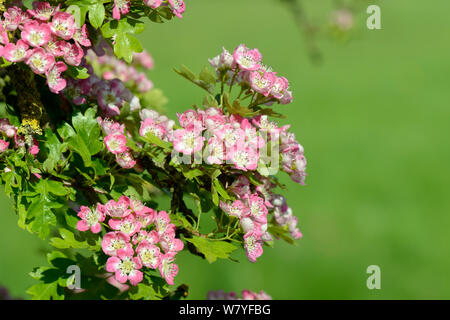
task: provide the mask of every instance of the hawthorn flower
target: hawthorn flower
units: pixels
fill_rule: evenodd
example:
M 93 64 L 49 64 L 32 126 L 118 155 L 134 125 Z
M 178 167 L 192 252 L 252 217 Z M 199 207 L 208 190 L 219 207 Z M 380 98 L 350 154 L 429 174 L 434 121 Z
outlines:
M 144 3 L 148 6 L 154 9 L 159 7 L 160 5 L 161 7 L 162 1 L 163 0 L 143 0 Z
M 0 131 L 4 133 L 7 137 L 11 138 L 15 136 L 16 132 L 17 131 L 15 126 L 10 123 L 8 118 L 0 118 Z
M 2 153 L 8 149 L 9 144 L 10 143 L 4 140 L 0 139 L 0 153 Z
M 175 233 L 173 232 L 167 232 L 162 235 L 159 242 L 163 250 L 167 253 L 171 252 L 175 253 L 179 251 L 183 250 L 184 246 L 183 242 L 179 239 L 175 238 Z
M 26 20 L 25 15 L 22 10 L 18 7 L 14 6 L 9 8 L 8 9 L 3 15 L 4 19 L 3 24 L 8 31 L 15 31 L 19 26 L 21 24 Z
M 250 216 L 257 222 L 263 224 L 267 223 L 267 218 L 268 210 L 266 206 L 265 207 L 264 199 L 260 197 L 256 194 L 253 194 L 248 197 L 248 203 L 250 210 Z
M 171 230 L 175 230 L 175 225 L 171 224 L 169 215 L 164 211 L 160 211 L 157 215 L 155 223 L 158 234 L 160 236 L 168 232 L 171 232 Z
M 138 246 L 136 250 L 138 256 L 142 264 L 143 265 L 147 267 L 152 269 L 156 269 L 159 267 L 160 263 L 161 255 L 160 248 L 156 246 L 145 241 L 142 241 Z
M 40 47 L 45 45 L 50 40 L 51 36 L 51 30 L 47 23 L 40 23 L 36 21 L 30 21 L 24 25 L 24 28 L 21 34 L 21 38 L 27 42 L 30 46 L 35 47 Z
M 81 206 L 80 210 L 77 215 L 83 220 L 78 221 L 77 226 L 78 231 L 86 231 L 90 229 L 92 233 L 96 234 L 101 231 L 101 226 L 100 222 L 102 222 L 105 220 L 105 216 L 104 207 L 101 205 L 97 205 L 97 208 L 94 210 L 89 209 L 91 208 L 85 206 Z
M 240 200 L 236 200 L 231 204 L 226 203 L 221 201 L 220 205 L 221 209 L 225 211 L 228 215 L 234 216 L 241 219 L 249 214 L 249 208 Z
M 140 230 L 141 226 L 141 224 L 134 219 L 136 218 L 132 215 L 129 215 L 119 220 L 115 219 L 110 219 L 108 223 L 110 227 L 114 230 L 117 230 L 122 232 L 131 237 L 132 236 Z
M 208 149 L 209 153 L 206 160 L 207 160 L 208 164 L 222 164 L 225 158 L 225 152 L 224 154 L 225 149 L 224 144 L 222 140 L 217 138 L 218 137 L 212 137 L 208 142 Z
M 177 265 L 173 263 L 174 259 L 174 253 L 167 253 L 161 256 L 161 258 L 159 268 L 160 274 L 162 278 L 164 278 L 169 285 L 173 285 L 174 283 L 174 279 L 177 274 L 179 269 Z
M 244 247 L 248 258 L 250 262 L 255 262 L 258 257 L 262 255 L 263 251 L 261 237 L 261 232 L 257 229 L 256 228 L 251 231 L 246 233 L 244 236 Z
M 229 160 L 234 164 L 235 168 L 245 171 L 250 170 L 256 170 L 257 166 L 258 166 L 259 156 L 258 152 L 251 147 L 247 146 L 237 145 L 230 150 L 229 155 Z
M 26 61 L 26 64 L 28 64 L 35 74 L 43 74 L 47 72 L 55 63 L 55 58 L 51 55 L 47 53 L 44 49 L 40 48 L 36 48 L 32 50 L 31 51 Z
M 141 136 L 144 136 L 149 132 L 153 134 L 157 137 L 161 139 L 163 139 L 167 132 L 166 128 L 164 124 L 158 123 L 152 118 L 147 118 L 143 121 L 141 121 L 141 126 L 139 132 Z
M 244 44 L 240 44 L 235 50 L 233 54 L 233 56 L 236 62 L 242 70 L 252 71 L 257 70 L 260 68 L 260 64 L 258 63 L 262 60 L 262 56 L 257 49 L 249 50 Z
M 67 81 L 62 77 L 61 76 L 62 73 L 67 70 L 67 65 L 60 61 L 54 64 L 46 73 L 47 81 L 47 83 L 50 89 L 50 91 L 57 94 L 65 88 L 67 84 Z
M 79 27 L 73 36 L 73 39 L 80 45 L 85 47 L 89 47 L 91 46 L 91 42 L 89 38 L 89 35 L 87 30 L 87 26 L 85 23 L 80 29 Z
M 65 40 L 69 40 L 73 37 L 77 30 L 77 25 L 74 17 L 70 13 L 59 11 L 54 15 L 50 24 L 50 28 L 54 35 L 58 36 Z
M 257 92 L 265 96 L 268 96 L 272 89 L 276 79 L 276 77 L 273 72 L 267 72 L 259 70 L 258 71 L 254 71 L 250 72 L 249 76 L 249 80 L 251 88 Z
M 58 11 L 59 11 L 59 6 L 57 7 L 53 7 L 47 2 L 43 2 L 35 1 L 37 2 L 33 2 L 33 9 L 31 10 L 27 10 L 27 13 L 31 15 L 34 18 L 42 21 L 46 21 L 50 20 L 51 16 Z
M 153 231 L 148 232 L 144 230 L 140 230 L 139 232 L 132 236 L 132 243 L 135 245 L 145 241 L 147 243 L 153 245 L 158 243 L 159 241 L 159 236 L 156 230 L 151 230 Z
M 122 218 L 127 216 L 131 214 L 132 212 L 129 208 L 130 202 L 129 198 L 125 196 L 121 196 L 118 200 L 117 202 L 113 200 L 110 200 L 106 203 L 105 208 L 105 213 L 113 218 Z
M 286 90 L 289 88 L 289 84 L 288 80 L 284 77 L 276 77 L 272 87 L 270 90 L 270 94 L 277 99 L 282 99 Z
M 116 154 L 116 160 L 119 165 L 123 168 L 125 169 L 129 169 L 133 168 L 136 164 L 136 162 L 130 152 L 126 151 L 127 152 L 124 152 Z
M 189 155 L 202 150 L 205 138 L 201 136 L 199 130 L 189 129 L 178 129 L 173 132 L 173 145 L 175 150 L 184 154 Z
M 68 44 L 64 55 L 64 59 L 67 64 L 74 66 L 79 66 L 81 62 L 84 55 L 84 51 L 78 43 L 74 43 L 72 44 Z
M 125 130 L 125 125 L 115 121 L 108 119 L 102 119 L 101 117 L 97 117 L 97 121 L 101 127 L 103 132 L 107 135 L 114 133 L 118 133 L 123 134 Z
M 128 0 L 114 0 L 113 14 L 113 18 L 117 20 L 120 20 L 121 14 L 125 15 L 126 14 L 129 12 L 130 8 L 130 1 Z
M 24 61 L 27 57 L 29 53 L 29 51 L 27 51 L 29 47 L 27 43 L 23 40 L 18 40 L 16 44 L 10 43 L 6 44 L 3 51 L 3 56 L 7 61 L 12 62 L 19 62 Z
M 211 66 L 217 69 L 229 69 L 233 68 L 235 63 L 234 56 L 227 50 L 223 47 L 223 49 L 222 53 L 215 57 L 211 59 L 209 59 Z
M 50 39 L 44 47 L 50 54 L 56 57 L 63 57 L 71 48 L 71 44 L 63 40 L 59 40 L 57 36 L 53 35 L 51 35 Z
M 182 15 L 185 11 L 185 4 L 183 0 L 168 0 L 170 6 L 174 15 L 178 17 L 178 18 L 182 18 Z
M 132 248 L 125 249 L 121 249 L 117 250 L 117 256 L 111 257 L 107 260 L 106 267 L 107 272 L 115 272 L 115 279 L 121 283 L 125 283 L 128 279 L 131 284 L 135 286 L 143 280 L 143 273 L 138 270 L 142 268 L 142 265 L 138 257 L 134 257 L 134 252 Z
M 110 232 L 106 234 L 105 235 L 102 240 L 102 249 L 104 253 L 110 256 L 116 256 L 117 254 L 117 250 L 131 248 L 130 239 L 130 237 L 124 233 L 115 231 L 117 232 Z
M 122 153 L 126 151 L 127 149 L 127 145 L 126 147 L 127 142 L 127 138 L 121 133 L 117 132 L 107 135 L 104 139 L 104 143 L 107 148 L 111 153 L 116 154 Z

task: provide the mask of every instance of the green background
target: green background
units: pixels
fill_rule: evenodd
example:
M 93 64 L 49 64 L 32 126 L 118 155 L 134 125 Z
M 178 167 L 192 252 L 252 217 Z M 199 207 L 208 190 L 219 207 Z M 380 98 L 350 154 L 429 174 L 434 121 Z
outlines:
M 224 46 L 230 50 L 242 43 L 259 48 L 264 56 L 264 61 L 290 80 L 295 99 L 292 105 L 275 107 L 288 116 L 282 123 L 291 123 L 299 141 L 304 145 L 308 162 L 307 186 L 303 187 L 290 182 L 284 177 L 289 189 L 285 194 L 292 209 L 299 219 L 304 236 L 294 247 L 278 241 L 273 249 L 267 248 L 256 264 L 249 263 L 242 254 L 234 255 L 241 263 L 221 260 L 213 264 L 182 252 L 177 260 L 180 267 L 177 283 L 189 283 L 192 298 L 203 299 L 209 289 L 240 290 L 245 288 L 256 290 L 264 289 L 276 299 L 450 299 L 450 187 L 450 153 L 449 142 L 450 96 L 449 79 L 450 71 L 449 0 L 422 1 L 410 0 L 371 1 L 380 5 L 382 12 L 382 30 L 369 31 L 365 25 L 365 9 L 359 15 L 350 42 L 343 42 L 321 34 L 317 43 L 324 57 L 322 65 L 314 65 L 307 56 L 302 36 L 286 6 L 275 0 L 197 0 L 188 2 L 185 18 L 160 25 L 150 24 L 142 38 L 157 63 L 150 77 L 169 99 L 168 113 L 172 116 L 202 101 L 202 91 L 175 74 L 171 68 L 184 64 L 197 71 Z M 14 295 L 26 297 L 25 290 L 33 281 L 27 274 L 36 265 L 45 264 L 43 245 L 36 237 L 19 229 L 9 201 L 2 196 L 0 218 L 0 283 L 10 288 Z M 381 290 L 368 290 L 366 286 L 366 267 L 377 264 L 381 269 Z M 307 2 L 316 21 L 325 23 L 331 2 L 312 0 Z

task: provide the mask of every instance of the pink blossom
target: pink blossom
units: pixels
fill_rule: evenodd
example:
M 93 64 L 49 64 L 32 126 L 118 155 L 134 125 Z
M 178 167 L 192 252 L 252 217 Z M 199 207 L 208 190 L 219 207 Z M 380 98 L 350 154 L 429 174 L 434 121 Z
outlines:
M 80 45 L 85 47 L 89 47 L 91 46 L 91 42 L 89 38 L 89 35 L 87 29 L 87 25 L 85 24 L 80 28 L 78 28 L 73 37 L 74 40 Z
M 0 131 L 4 133 L 7 137 L 11 138 L 15 135 L 17 130 L 16 130 L 15 126 L 14 126 L 10 123 L 8 118 L 0 118 Z
M 8 149 L 9 144 L 10 143 L 4 140 L 0 139 L 0 153 L 2 153 Z
M 289 88 L 289 84 L 288 80 L 284 77 L 276 77 L 276 78 L 270 91 L 270 94 L 277 99 L 282 99 L 284 95 L 284 92 Z
M 154 119 L 150 118 L 146 118 L 145 120 L 141 122 L 141 126 L 139 132 L 141 136 L 146 136 L 146 134 L 150 132 L 151 133 L 157 137 L 161 139 L 163 139 L 167 132 L 165 125 L 161 123 L 157 123 Z
M 58 36 L 65 40 L 71 40 L 77 30 L 77 26 L 74 17 L 70 13 L 58 11 L 54 16 L 50 24 L 50 27 L 54 35 Z
M 4 26 L 0 23 L 0 43 L 5 45 L 9 43 L 9 39 L 7 31 Z
M 117 254 L 117 250 L 127 248 L 131 248 L 130 239 L 130 237 L 124 233 L 115 231 L 117 232 L 110 232 L 106 234 L 105 235 L 102 240 L 102 249 L 104 253 L 110 256 L 116 256 Z
M 3 24 L 6 28 L 8 31 L 12 31 L 16 30 L 19 26 L 20 25 L 30 20 L 19 7 L 15 6 L 8 8 L 7 12 L 4 13 L 3 16 L 5 19 L 3 22 Z
M 256 194 L 253 194 L 248 197 L 248 205 L 250 209 L 250 216 L 257 222 L 263 224 L 267 223 L 267 218 L 268 210 L 266 206 L 265 207 L 264 199 L 260 197 Z
M 267 72 L 260 70 L 256 70 L 258 71 L 254 71 L 250 72 L 249 76 L 249 80 L 251 88 L 257 92 L 265 96 L 268 96 L 271 91 L 275 82 L 276 78 L 275 74 L 272 72 Z
M 114 0 L 113 14 L 113 18 L 117 20 L 120 20 L 121 14 L 125 15 L 126 14 L 129 12 L 130 8 L 130 1 L 128 0 Z
M 212 137 L 208 142 L 208 147 L 207 151 L 209 151 L 209 152 L 206 159 L 208 164 L 222 164 L 225 159 L 225 148 L 224 144 L 222 140 L 216 137 Z
M 169 285 L 173 285 L 174 283 L 174 279 L 177 274 L 179 269 L 177 265 L 173 263 L 174 259 L 174 253 L 167 253 L 161 256 L 161 258 L 159 268 L 160 273 L 162 278 L 164 278 Z
M 183 0 L 168 0 L 170 6 L 174 15 L 178 17 L 178 18 L 182 18 L 182 15 L 185 11 L 185 4 Z
M 65 88 L 67 84 L 67 81 L 62 77 L 61 76 L 62 73 L 67 70 L 67 66 L 63 62 L 59 61 L 54 64 L 55 65 L 46 72 L 47 82 L 48 85 L 50 89 L 50 91 L 57 94 Z
M 113 133 L 118 133 L 123 134 L 125 130 L 125 125 L 118 122 L 114 122 L 113 120 L 107 119 L 103 119 L 100 117 L 98 117 L 97 120 L 102 129 L 103 132 L 107 135 L 109 135 Z
M 136 62 L 146 69 L 153 69 L 154 65 L 154 62 L 152 56 L 145 50 L 141 51 L 143 52 L 137 53 L 133 53 L 133 62 Z M 152 2 L 154 6 L 156 6 L 155 5 L 159 7 L 161 5 L 162 1 L 163 0 L 144 0 L 144 1 L 148 6 L 152 7 Z
M 178 129 L 173 132 L 173 145 L 175 150 L 184 154 L 189 155 L 202 150 L 205 138 L 201 136 L 199 131 L 192 129 L 189 130 L 185 129 Z
M 136 162 L 130 152 L 127 151 L 122 153 L 116 154 L 116 160 L 119 165 L 123 168 L 125 169 L 129 169 L 133 168 L 136 164 Z
M 123 218 L 131 214 L 133 212 L 129 209 L 130 201 L 128 197 L 123 195 L 119 198 L 117 202 L 113 200 L 110 200 L 106 203 L 105 208 L 105 213 L 113 218 Z
M 260 68 L 260 64 L 258 63 L 262 60 L 262 56 L 257 49 L 249 50 L 244 44 L 240 44 L 235 50 L 233 54 L 234 58 L 236 62 L 242 70 L 252 71 L 257 70 Z
M 229 69 L 234 68 L 235 62 L 234 57 L 229 51 L 224 48 L 221 54 L 212 59 L 209 59 L 209 61 L 212 66 L 217 69 Z
M 159 241 L 159 236 L 156 230 L 151 230 L 153 231 L 148 232 L 144 230 L 140 230 L 139 232 L 132 236 L 132 243 L 135 245 L 140 243 L 144 241 L 148 243 L 153 245 L 158 243 Z
M 51 16 L 56 12 L 59 10 L 59 6 L 55 8 L 51 6 L 48 2 L 41 2 L 35 1 L 37 2 L 33 2 L 33 10 L 27 10 L 28 15 L 29 14 L 36 19 L 44 21 L 46 21 L 50 20 Z
M 249 209 L 245 204 L 245 203 L 240 200 L 236 200 L 231 204 L 226 203 L 221 201 L 220 205 L 221 209 L 231 216 L 234 216 L 241 219 L 242 218 L 246 217 L 250 212 L 249 213 Z
M 104 139 L 104 143 L 109 151 L 114 154 L 124 153 L 127 149 L 127 141 L 126 136 L 122 134 L 117 132 L 107 135 Z
M 6 44 L 3 51 L 3 56 L 7 61 L 12 62 L 19 62 L 24 61 L 27 57 L 29 53 L 29 51 L 27 51 L 29 47 L 27 43 L 26 42 L 22 40 L 18 40 L 16 44 L 10 43 Z
M 183 242 L 179 239 L 175 238 L 175 233 L 173 232 L 169 232 L 164 234 L 160 237 L 160 244 L 163 249 L 166 253 L 172 252 L 175 253 L 180 251 L 183 250 L 184 246 Z
M 85 206 L 81 206 L 80 210 L 77 215 L 83 220 L 78 221 L 77 226 L 78 231 L 86 231 L 90 229 L 92 233 L 99 233 L 101 230 L 101 226 L 100 222 L 103 222 L 105 219 L 105 214 L 103 206 L 97 206 L 96 210 L 91 210 L 90 208 Z
M 67 49 L 64 55 L 64 59 L 67 64 L 74 66 L 79 66 L 81 62 L 84 55 L 84 51 L 78 43 L 74 43 L 72 44 L 68 44 Z
M 152 269 L 156 269 L 159 267 L 160 263 L 161 255 L 160 248 L 156 246 L 145 241 L 142 241 L 138 246 L 136 250 L 138 256 L 142 264 L 147 267 Z
M 35 47 L 40 47 L 45 45 L 50 40 L 51 36 L 51 30 L 49 26 L 45 23 L 40 23 L 36 21 L 30 21 L 24 25 L 24 28 L 21 34 L 21 38 L 27 42 L 30 46 Z
M 119 220 L 114 219 L 110 219 L 108 223 L 110 227 L 114 230 L 117 230 L 122 232 L 126 234 L 131 237 L 132 236 L 140 230 L 141 226 L 141 224 L 134 219 L 136 218 L 132 215 L 129 215 Z
M 143 0 L 144 3 L 148 6 L 154 9 L 159 7 L 160 5 L 161 7 L 162 1 L 163 0 Z
M 130 248 L 125 249 L 121 249 L 117 250 L 117 257 L 111 257 L 107 260 L 106 267 L 107 272 L 115 272 L 115 279 L 121 283 L 125 283 L 128 279 L 131 284 L 135 286 L 143 280 L 143 273 L 138 270 L 142 268 L 142 265 L 138 257 L 134 257 L 134 251 Z
M 258 257 L 262 255 L 263 251 L 261 238 L 261 232 L 257 229 L 253 229 L 252 231 L 248 232 L 244 235 L 244 247 L 248 258 L 250 262 L 255 262 Z
M 36 48 L 32 50 L 31 51 L 26 61 L 26 64 L 28 64 L 35 74 L 43 74 L 47 72 L 55 63 L 55 58 L 51 55 L 45 52 L 45 50 L 41 48 Z
M 250 170 L 256 170 L 258 166 L 259 156 L 258 152 L 253 148 L 249 146 L 239 145 L 234 146 L 227 155 L 229 160 L 234 164 L 235 168 L 245 171 Z
M 50 38 L 50 39 L 46 45 L 44 47 L 49 53 L 56 57 L 63 57 L 71 48 L 71 47 L 70 43 L 63 40 L 59 40 L 57 36 L 53 35 Z
M 175 225 L 171 224 L 169 215 L 164 211 L 160 211 L 157 216 L 156 219 L 155 223 L 158 234 L 160 236 L 164 234 L 175 230 Z

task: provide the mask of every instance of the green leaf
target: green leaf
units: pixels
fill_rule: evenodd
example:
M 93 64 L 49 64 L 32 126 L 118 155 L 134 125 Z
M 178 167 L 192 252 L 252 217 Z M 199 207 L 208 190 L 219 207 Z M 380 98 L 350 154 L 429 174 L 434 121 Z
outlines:
M 203 254 L 208 262 L 211 263 L 215 262 L 218 258 L 227 259 L 232 252 L 238 248 L 234 245 L 224 241 L 212 241 L 202 237 L 194 237 L 190 239 L 185 239 L 193 244 L 194 244 L 197 249 Z
M 55 133 L 50 129 L 48 127 L 45 131 L 45 136 L 46 140 L 44 146 L 47 150 L 47 157 L 43 164 L 43 169 L 47 171 L 52 171 L 60 160 L 62 154 L 65 150 L 68 145 L 61 143 L 59 139 Z
M 99 140 L 101 132 L 101 130 L 95 117 L 95 110 L 91 108 L 85 112 L 85 115 L 78 113 L 72 118 L 72 123 L 77 133 L 75 136 L 69 137 L 68 142 L 69 146 L 81 156 L 86 167 L 88 167 L 92 165 L 91 157 L 101 151 L 103 147 L 103 143 Z
M 172 143 L 161 140 L 161 139 L 152 133 L 148 131 L 144 138 L 143 136 L 142 138 L 144 141 L 149 142 L 165 150 L 166 151 L 170 151 L 170 150 L 172 147 Z
M 205 82 L 215 86 L 217 81 L 216 76 L 209 68 L 205 67 L 204 67 L 200 73 L 199 75 L 199 79 Z
M 89 20 L 92 26 L 97 29 L 101 27 L 105 18 L 105 9 L 103 3 L 97 3 L 89 7 L 89 12 L 88 14 Z
M 162 297 L 158 295 L 152 285 L 149 285 L 141 283 L 139 284 L 138 284 L 136 289 L 134 289 L 135 293 L 130 293 L 130 298 L 134 300 L 160 300 Z
M 115 55 L 119 58 L 123 58 L 127 63 L 131 63 L 133 59 L 133 52 L 142 52 L 143 50 L 142 46 L 139 40 L 131 34 L 127 33 L 119 33 L 115 39 L 114 50 Z
M 78 66 L 71 66 L 69 65 L 67 70 L 66 73 L 71 77 L 75 79 L 86 79 L 90 77 L 90 75 L 87 68 Z
M 62 238 L 59 238 L 55 237 L 50 239 L 50 245 L 51 245 L 56 248 L 60 249 L 75 248 L 85 248 L 89 247 L 89 244 L 85 241 L 80 241 L 76 239 L 75 238 L 74 233 L 66 229 L 61 228 L 60 227 L 59 232 Z
M 33 301 L 34 300 L 64 300 L 64 295 L 59 291 L 62 291 L 61 288 L 58 288 L 58 284 L 57 282 L 54 282 L 50 283 L 40 283 L 36 284 L 29 288 L 26 292 L 27 293 L 32 296 Z

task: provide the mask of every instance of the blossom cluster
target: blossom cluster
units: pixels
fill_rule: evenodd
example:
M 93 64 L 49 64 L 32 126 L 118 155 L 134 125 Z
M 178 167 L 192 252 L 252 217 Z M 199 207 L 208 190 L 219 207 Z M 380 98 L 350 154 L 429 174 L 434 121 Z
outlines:
M 169 6 L 173 13 L 175 15 L 179 18 L 182 18 L 182 14 L 184 13 L 185 9 L 185 4 L 183 0 L 167 0 L 167 3 L 163 2 L 163 0 L 143 0 L 143 3 L 149 7 L 155 9 L 161 6 Z M 114 5 L 112 15 L 113 13 L 113 18 L 119 20 L 121 17 L 121 15 L 125 15 L 130 12 L 131 2 L 130 0 L 114 0 Z
M 262 176 L 256 177 L 263 183 L 252 191 L 251 185 L 249 179 L 243 175 L 237 178 L 232 184 L 230 188 L 237 200 L 231 202 L 225 202 L 221 201 L 220 208 L 229 215 L 239 219 L 241 227 L 244 232 L 244 247 L 249 261 L 254 262 L 263 254 L 263 243 L 268 242 L 273 240 L 272 235 L 267 231 L 268 227 L 269 213 L 272 213 L 275 218 L 275 223 L 282 227 L 287 226 L 290 233 L 295 240 L 303 237 L 297 226 L 298 219 L 292 214 L 292 210 L 288 207 L 285 200 L 282 196 L 273 194 L 271 190 L 276 186 L 270 182 L 270 180 Z
M 281 158 L 281 168 L 290 175 L 291 180 L 304 185 L 306 165 L 306 160 L 303 147 L 297 142 L 294 134 L 288 132 L 289 126 L 278 127 L 276 123 L 269 120 L 266 115 L 245 118 L 237 115 L 226 116 L 220 108 L 211 107 L 206 110 L 189 110 L 177 115 L 181 129 L 173 130 L 173 122 L 164 117 L 162 118 L 155 112 L 143 117 L 141 112 L 141 121 L 140 135 L 145 136 L 149 131 L 162 140 L 173 142 L 174 150 L 190 156 L 203 150 L 204 159 L 207 164 L 232 164 L 234 168 L 244 171 L 256 171 L 260 161 L 261 151 L 268 141 L 272 141 L 272 147 L 278 140 L 280 145 L 279 150 L 280 155 L 274 155 Z
M 269 66 L 262 64 L 262 54 L 256 49 L 249 49 L 246 45 L 242 44 L 236 48 L 232 54 L 224 48 L 221 54 L 209 60 L 211 65 L 215 68 L 219 77 L 219 81 L 223 81 L 222 75 L 226 75 L 230 86 L 237 84 L 250 87 L 250 91 L 255 94 L 259 94 L 265 97 L 264 104 L 269 105 L 276 101 L 281 104 L 290 104 L 293 100 L 292 92 L 289 90 L 289 81 L 284 77 L 279 77 Z
M 141 107 L 139 98 L 130 91 L 120 79 L 104 80 L 97 76 L 94 72 L 92 66 L 86 65 L 89 75 L 89 77 L 85 79 L 68 79 L 67 87 L 64 91 L 64 96 L 69 99 L 76 105 L 81 105 L 90 102 L 96 102 L 100 108 L 104 117 L 112 117 L 120 114 L 120 110 L 126 103 L 130 103 L 130 109 L 135 110 Z
M 14 147 L 17 148 L 24 147 L 28 146 L 28 152 L 33 155 L 36 155 L 39 151 L 39 145 L 38 141 L 34 138 L 32 139 L 31 143 L 27 143 L 26 139 L 24 136 L 17 134 L 17 128 L 9 122 L 9 119 L 5 118 L 0 118 L 0 152 L 1 153 L 5 152 L 9 148 L 11 139 L 14 143 Z
M 16 6 L 12 6 L 4 13 L 0 23 L 0 55 L 6 60 L 12 63 L 25 62 L 35 74 L 45 75 L 49 89 L 54 93 L 58 93 L 66 87 L 67 81 L 61 74 L 67 70 L 67 65 L 79 66 L 85 54 L 83 47 L 90 47 L 91 43 L 89 39 L 86 25 L 78 27 L 73 15 L 60 10 L 60 6 L 54 7 L 47 2 L 33 2 L 33 9 L 23 10 Z
M 178 266 L 174 262 L 176 254 L 183 249 L 184 245 L 182 241 L 176 237 L 176 227 L 171 222 L 169 215 L 164 211 L 159 212 L 146 206 L 138 200 L 129 198 L 123 195 L 117 201 L 111 200 L 104 205 L 99 203 L 93 208 L 81 206 L 77 216 L 81 219 L 77 224 L 77 230 L 82 231 L 101 232 L 103 224 L 111 230 L 102 237 L 102 250 L 109 257 L 106 263 L 106 270 L 113 273 L 120 284 L 128 281 L 135 286 L 143 280 L 143 273 L 141 269 L 145 267 L 150 269 L 159 270 L 161 277 L 165 279 L 168 284 L 174 285 L 174 278 L 178 272 Z
M 257 292 L 253 292 L 249 290 L 242 290 L 240 298 L 236 292 L 232 292 L 226 293 L 226 292 L 222 290 L 218 290 L 216 291 L 209 291 L 207 295 L 207 300 L 272 300 L 271 296 L 270 296 L 265 292 L 261 290 L 261 291 Z
M 104 139 L 104 143 L 109 152 L 113 153 L 116 158 L 116 162 L 123 168 L 128 169 L 132 168 L 137 164 L 131 152 L 127 146 L 127 138 L 125 135 L 125 125 L 121 124 L 110 119 L 103 119 L 98 116 L 97 120 L 102 129 L 102 130 L 105 135 Z
M 108 80 L 119 79 L 129 87 L 136 87 L 136 91 L 140 93 L 145 93 L 149 91 L 153 88 L 153 82 L 147 77 L 146 73 L 138 71 L 137 68 L 152 69 L 154 65 L 151 55 L 146 51 L 139 53 L 134 53 L 133 58 L 133 64 L 129 65 L 122 60 L 116 58 L 113 53 L 97 56 L 93 50 L 89 50 L 87 54 L 89 62 L 99 66 L 101 75 L 104 80 Z

